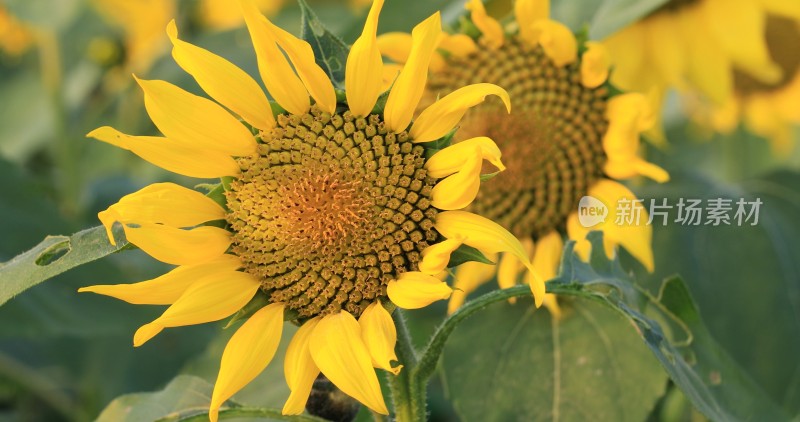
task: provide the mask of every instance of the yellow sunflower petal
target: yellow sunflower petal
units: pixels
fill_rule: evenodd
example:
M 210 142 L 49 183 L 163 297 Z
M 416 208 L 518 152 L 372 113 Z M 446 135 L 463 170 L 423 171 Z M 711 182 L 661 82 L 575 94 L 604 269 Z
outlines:
M 362 339 L 361 327 L 353 316 L 342 310 L 340 313 L 323 317 L 311 335 L 309 346 L 313 360 L 325 376 L 335 385 L 346 394 L 354 398 L 375 412 L 388 416 L 388 411 L 385 404 L 377 377 L 371 363 L 372 359 L 367 348 Z
M 422 259 L 419 265 L 419 271 L 431 275 L 436 275 L 445 270 L 450 259 L 450 254 L 463 244 L 461 239 L 456 238 L 446 240 L 427 247 L 422 251 Z
M 647 20 L 647 24 L 643 29 L 645 35 L 642 41 L 647 43 L 649 51 L 654 52 L 649 57 L 653 65 L 653 70 L 657 71 L 665 82 L 680 88 L 684 86 L 683 76 L 686 71 L 686 54 L 682 38 L 676 35 L 681 29 L 677 20 L 672 12 L 653 15 Z
M 585 238 L 591 229 L 583 227 L 579 222 L 577 213 L 573 213 L 568 216 L 566 225 L 568 238 L 575 241 L 574 252 L 584 261 L 588 261 L 591 248 L 591 243 Z
M 800 20 L 800 3 L 783 0 L 761 0 L 763 7 L 770 13 Z
M 316 62 L 313 50 L 309 43 L 296 37 L 264 18 L 265 22 L 280 46 L 286 53 L 310 95 L 323 110 L 330 113 L 334 113 L 336 108 L 336 97 L 333 85 L 328 76 Z
M 733 90 L 733 78 L 731 70 L 731 61 L 729 57 L 721 47 L 709 28 L 704 14 L 700 13 L 694 8 L 690 8 L 677 14 L 677 18 L 684 38 L 683 44 L 686 49 L 687 79 L 696 86 L 712 101 L 717 104 L 724 104 L 731 97 Z
M 388 96 L 384 112 L 384 117 L 387 128 L 393 132 L 399 132 L 405 130 L 411 121 L 415 110 L 422 96 L 427 81 L 428 67 L 435 50 L 441 31 L 441 22 L 440 15 L 437 11 L 430 17 L 416 26 L 412 32 L 412 45 L 408 59 L 396 80 Z
M 668 173 L 656 165 L 647 162 L 638 156 L 641 132 L 653 126 L 654 116 L 649 110 L 648 101 L 644 95 L 637 93 L 626 93 L 615 97 L 609 100 L 606 114 L 609 124 L 607 131 L 603 138 L 603 146 L 608 158 L 604 170 L 609 176 L 619 179 L 629 178 L 638 175 L 643 175 L 659 182 L 669 181 Z
M 166 137 L 190 147 L 222 152 L 228 155 L 241 156 L 252 154 L 256 149 L 256 141 L 248 129 L 222 107 L 210 100 L 190 93 L 168 82 L 157 80 L 144 80 L 136 78 L 145 95 L 145 107 L 152 121 Z
M 237 176 L 240 172 L 240 168 L 233 158 L 222 152 L 190 147 L 167 138 L 143 136 L 133 136 L 122 133 L 108 126 L 104 126 L 89 133 L 88 136 L 132 152 L 143 159 L 166 170 L 189 177 L 206 178 L 217 178 L 225 176 Z
M 392 86 L 403 68 L 403 65 L 391 63 L 387 63 L 383 65 L 382 74 L 382 81 L 381 90 L 384 91 L 389 90 Z
M 524 268 L 517 257 L 509 253 L 505 253 L 501 257 L 497 265 L 497 278 L 498 286 L 502 289 L 510 288 L 517 284 L 517 279 L 520 273 Z
M 646 43 L 647 39 L 646 35 L 648 26 L 645 22 L 637 22 L 609 36 L 603 43 L 610 55 L 615 69 L 610 78 L 614 84 L 625 90 L 643 91 L 651 87 L 644 81 L 647 73 L 646 69 L 650 65 L 647 52 L 650 47 Z M 680 30 L 676 29 L 676 33 Z
M 511 109 L 509 94 L 502 88 L 493 84 L 482 83 L 465 86 L 440 99 L 420 113 L 411 128 L 410 136 L 415 143 L 434 141 L 444 136 L 456 126 L 468 109 L 482 102 L 489 95 L 496 95 L 503 100 L 509 113 Z
M 453 292 L 448 303 L 448 314 L 452 314 L 463 304 L 466 299 L 467 295 L 475 290 L 483 284 L 489 281 L 494 277 L 496 269 L 495 265 L 471 261 L 463 264 L 456 268 L 453 283 Z
M 269 29 L 269 24 L 252 0 L 239 0 L 245 18 L 245 22 L 251 37 L 256 54 L 260 74 L 267 90 L 279 105 L 291 113 L 301 115 L 307 112 L 311 106 L 308 91 L 300 78 L 295 73 L 285 56 L 279 49 L 273 34 Z
M 456 173 L 449 176 L 438 182 L 433 188 L 431 194 L 431 204 L 435 207 L 441 210 L 453 210 L 465 208 L 474 200 L 477 195 L 480 188 L 480 175 L 482 164 L 480 150 L 476 147 L 474 151 L 468 155 L 467 160 L 463 167 Z
M 138 228 L 128 224 L 123 225 L 127 239 L 146 253 L 159 261 L 175 265 L 189 265 L 201 263 L 218 257 L 226 251 L 231 242 L 230 232 L 216 227 L 204 226 L 198 227 L 191 230 L 187 230 L 145 222 L 135 222 Z
M 389 371 L 396 375 L 400 372 L 402 365 L 392 368 L 391 361 L 398 361 L 395 351 L 395 346 L 397 339 L 396 328 L 390 314 L 383 306 L 380 302 L 374 302 L 366 308 L 358 320 L 361 329 L 363 341 L 370 353 L 373 366 Z
M 320 372 L 313 360 L 309 347 L 311 336 L 319 321 L 319 316 L 305 322 L 294 335 L 287 349 L 284 364 L 284 373 L 287 384 L 291 392 L 282 410 L 283 415 L 298 415 L 303 413 L 314 382 Z
M 546 55 L 559 67 L 572 63 L 577 59 L 577 42 L 571 30 L 561 23 L 548 19 L 541 19 L 530 24 L 531 41 L 535 40 L 536 44 L 541 45 Z
M 173 45 L 172 55 L 179 66 L 194 77 L 203 90 L 220 103 L 237 114 L 254 127 L 263 130 L 274 128 L 275 123 L 268 100 L 259 85 L 245 72 L 227 60 L 202 48 L 178 39 L 177 27 L 173 19 L 167 27 L 167 32 Z
M 381 75 L 382 63 L 381 54 L 378 48 L 376 37 L 378 19 L 384 0 L 375 0 L 372 4 L 362 33 L 352 46 L 346 62 L 345 77 L 345 86 L 347 99 L 350 110 L 356 116 L 365 116 L 370 114 L 381 92 Z
M 541 275 L 544 280 L 548 281 L 556 277 L 561 259 L 563 248 L 563 241 L 561 235 L 557 231 L 553 231 L 537 240 L 533 260 L 533 267 L 540 271 Z M 543 304 L 549 311 L 554 318 L 560 318 L 561 311 L 557 301 L 556 295 L 548 293 L 544 296 Z
M 405 309 L 416 309 L 425 307 L 436 301 L 446 299 L 450 297 L 452 290 L 446 283 L 433 276 L 419 272 L 410 271 L 402 274 L 395 280 L 389 282 L 387 286 L 387 294 L 392 302 L 399 307 Z
M 490 47 L 494 48 L 498 48 L 503 45 L 505 35 L 502 26 L 493 18 L 488 15 L 481 0 L 469 0 L 465 6 L 467 10 L 471 11 L 470 17 L 473 23 L 481 32 Z
M 284 320 L 283 316 L 285 305 L 281 303 L 273 303 L 262 308 L 255 313 L 235 332 L 226 345 L 221 360 L 219 373 L 213 391 L 209 412 L 209 417 L 212 422 L 217 420 L 219 408 L 227 400 L 261 373 L 268 365 L 274 356 L 280 342 Z
M 391 32 L 382 34 L 376 38 L 376 44 L 380 52 L 383 56 L 388 58 L 392 61 L 399 64 L 404 64 L 408 60 L 412 47 L 412 38 L 411 34 L 400 32 Z
M 477 51 L 478 47 L 473 39 L 469 36 L 465 34 L 448 34 L 443 32 L 440 36 L 440 39 L 438 49 L 445 51 L 454 57 L 461 58 L 465 57 Z
M 98 217 L 106 229 L 110 242 L 116 244 L 111 231 L 114 222 L 139 221 L 163 224 L 174 227 L 189 227 L 210 221 L 225 218 L 225 210 L 216 202 L 199 192 L 171 183 L 154 183 L 134 193 L 125 196 L 106 210 L 99 213 Z
M 751 0 L 705 0 L 698 8 L 698 13 L 703 13 L 709 29 L 725 51 L 736 65 L 738 69 L 744 71 L 765 83 L 777 83 L 782 78 L 782 72 L 779 66 L 771 60 L 764 34 L 766 26 L 766 14 L 763 10 L 763 6 Z
M 134 347 L 141 346 L 164 328 L 192 325 L 216 321 L 227 317 L 240 309 L 250 301 L 261 286 L 259 281 L 246 273 L 235 271 L 222 275 L 217 274 L 204 276 L 191 285 L 162 315 L 152 322 L 141 327 L 134 335 Z
M 541 20 L 550 18 L 550 0 L 516 0 L 514 3 L 514 11 L 516 19 L 519 24 L 520 34 L 523 39 L 529 39 L 534 35 L 530 33 L 531 27 L 526 24 Z
M 608 53 L 605 48 L 601 43 L 590 41 L 586 43 L 587 51 L 581 57 L 581 63 L 580 67 L 581 77 L 581 81 L 584 86 L 588 88 L 595 88 L 603 84 L 607 79 L 609 74 L 610 60 Z
M 173 304 L 194 282 L 205 276 L 212 277 L 222 277 L 236 270 L 242 266 L 241 261 L 236 256 L 226 254 L 207 262 L 193 265 L 180 266 L 163 275 L 153 279 L 131 284 L 105 285 L 97 285 L 80 288 L 77 292 L 90 292 L 116 298 L 132 304 L 163 305 Z
M 452 174 L 458 172 L 465 167 L 475 154 L 476 149 L 481 159 L 487 160 L 501 171 L 506 170 L 501 160 L 501 152 L 499 148 L 493 140 L 487 137 L 475 137 L 451 145 L 442 150 L 437 152 L 424 164 L 429 176 L 436 178 L 442 178 Z

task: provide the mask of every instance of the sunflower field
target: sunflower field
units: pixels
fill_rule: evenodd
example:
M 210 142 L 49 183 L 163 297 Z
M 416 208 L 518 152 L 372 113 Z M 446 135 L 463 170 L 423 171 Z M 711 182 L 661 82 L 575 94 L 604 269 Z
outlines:
M 0 421 L 130 422 L 237 421 L 635 421 L 799 421 L 800 402 L 800 0 L 0 0 L 0 353 Z

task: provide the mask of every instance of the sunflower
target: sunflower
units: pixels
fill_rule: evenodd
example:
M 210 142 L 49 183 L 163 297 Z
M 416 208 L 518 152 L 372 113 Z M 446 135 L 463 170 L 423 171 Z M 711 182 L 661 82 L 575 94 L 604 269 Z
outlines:
M 743 121 L 749 130 L 770 140 L 773 150 L 780 155 L 788 155 L 794 146 L 792 130 L 794 125 L 800 124 L 800 108 L 796 107 L 800 99 L 800 52 L 796 49 L 800 42 L 800 3 L 790 3 L 783 9 L 775 7 L 769 8 L 765 31 L 767 44 L 771 57 L 779 66 L 782 72 L 782 77 L 773 83 L 765 83 L 736 68 L 734 72 L 734 94 L 726 104 L 715 106 L 706 104 L 698 109 L 701 122 L 722 133 L 730 133 Z
M 718 106 L 729 103 L 734 93 L 735 69 L 761 83 L 776 84 L 782 77 L 780 67 L 771 60 L 764 34 L 768 9 L 796 7 L 785 0 L 670 0 L 640 20 L 613 34 L 603 41 L 614 65 L 613 83 L 622 89 L 653 94 L 655 104 L 661 104 L 669 87 L 685 92 L 695 93 Z M 657 140 L 664 140 L 657 130 Z
M 449 297 L 453 289 L 436 277 L 447 267 L 451 253 L 463 244 L 488 253 L 511 252 L 527 267 L 534 296 L 540 305 L 545 285 L 535 274 L 520 242 L 495 222 L 463 210 L 478 193 L 483 159 L 503 170 L 499 148 L 488 137 L 477 137 L 442 149 L 443 142 L 467 110 L 493 94 L 509 104 L 507 91 L 489 83 L 466 86 L 432 104 L 411 121 L 426 85 L 427 69 L 442 29 L 438 12 L 414 28 L 408 64 L 386 96 L 381 93 L 382 60 L 376 44 L 376 28 L 383 0 L 373 2 L 363 31 L 352 47 L 345 63 L 344 92 L 338 90 L 316 61 L 311 46 L 269 22 L 251 1 L 241 0 L 242 11 L 253 42 L 261 78 L 276 104 L 270 104 L 257 82 L 225 59 L 179 39 L 174 20 L 167 28 L 174 58 L 216 102 L 193 95 L 165 81 L 136 79 L 144 92 L 146 112 L 165 137 L 130 136 L 104 126 L 87 135 L 130 151 L 163 168 L 189 177 L 223 178 L 224 198 L 218 202 L 196 191 L 168 183 L 157 183 L 127 196 L 98 215 L 114 244 L 111 226 L 120 222 L 129 241 L 156 259 L 179 267 L 157 278 L 129 285 L 97 285 L 80 289 L 139 304 L 171 305 L 160 317 L 136 330 L 133 346 L 140 346 L 166 328 L 217 321 L 237 312 L 259 295 L 268 302 L 241 325 L 225 347 L 210 406 L 210 420 L 217 420 L 219 407 L 267 366 L 278 347 L 285 316 L 301 325 L 289 344 L 283 368 L 291 394 L 282 410 L 286 414 L 301 414 L 315 378 L 321 372 L 341 390 L 378 413 L 387 413 L 374 367 L 398 374 L 395 352 L 396 330 L 390 313 L 395 307 L 415 309 Z
M 9 13 L 5 6 L 0 3 L 0 49 L 6 54 L 13 57 L 23 54 L 33 43 L 33 35 L 28 27 L 21 22 L 15 17 Z
M 459 134 L 485 133 L 498 143 L 509 171 L 488 181 L 472 206 L 472 210 L 499 223 L 523 241 L 536 269 L 547 280 L 555 277 L 563 248 L 562 233 L 577 241 L 576 250 L 585 259 L 591 246 L 585 237 L 589 230 L 603 230 L 606 254 L 613 256 L 616 245 L 624 247 L 649 270 L 653 269 L 651 233 L 641 204 L 625 186 L 608 178 L 623 179 L 644 175 L 662 183 L 669 179 L 666 171 L 638 157 L 639 133 L 653 126 L 654 118 L 648 109 L 648 100 L 639 93 L 610 94 L 608 55 L 601 44 L 594 42 L 579 43 L 568 27 L 549 19 L 549 1 L 519 0 L 515 3 L 516 24 L 509 31 L 487 14 L 480 0 L 472 0 L 467 3 L 472 23 L 480 34 L 476 39 L 465 34 L 442 35 L 438 47 L 440 56 L 434 61 L 428 89 L 432 97 L 451 92 L 461 84 L 484 82 L 496 84 L 508 90 L 516 111 L 506 117 L 497 103 L 487 103 L 469 113 Z M 457 272 L 454 286 L 461 291 L 452 295 L 449 306 L 451 313 L 463 303 L 465 295 L 496 275 L 501 288 L 516 284 L 520 268 L 510 255 L 502 255 L 497 267 L 476 263 L 464 264 Z M 631 204 L 631 210 L 645 217 L 636 224 L 617 224 L 612 217 L 590 228 L 580 225 L 577 213 L 579 200 L 585 196 L 595 197 L 606 205 L 611 216 L 616 215 L 618 203 Z M 378 39 L 384 54 L 398 63 L 405 63 L 411 37 L 402 33 L 389 33 Z M 554 298 L 549 295 L 544 302 L 554 314 L 560 313 Z

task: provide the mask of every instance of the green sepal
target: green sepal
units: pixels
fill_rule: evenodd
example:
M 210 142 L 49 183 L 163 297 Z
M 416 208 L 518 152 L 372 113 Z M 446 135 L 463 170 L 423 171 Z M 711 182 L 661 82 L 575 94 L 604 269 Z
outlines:
M 456 127 L 444 136 L 434 141 L 422 144 L 425 148 L 425 155 L 426 159 L 430 159 L 434 154 L 447 147 L 451 145 L 453 137 L 454 137 L 459 127 Z
M 258 292 L 251 301 L 238 311 L 231 317 L 223 328 L 223 329 L 227 329 L 240 321 L 248 319 L 257 311 L 270 304 L 268 297 L 268 295 L 262 292 Z M 284 321 L 297 321 L 299 318 L 299 313 L 295 310 L 286 308 L 284 311 Z
M 496 264 L 487 258 L 482 252 L 475 248 L 464 244 L 461 244 L 456 250 L 451 253 L 447 267 L 450 268 L 456 267 L 464 263 L 473 261 L 491 265 Z
M 483 182 L 493 179 L 496 176 L 502 172 L 500 171 L 495 172 L 486 174 L 481 174 L 480 177 L 480 181 Z

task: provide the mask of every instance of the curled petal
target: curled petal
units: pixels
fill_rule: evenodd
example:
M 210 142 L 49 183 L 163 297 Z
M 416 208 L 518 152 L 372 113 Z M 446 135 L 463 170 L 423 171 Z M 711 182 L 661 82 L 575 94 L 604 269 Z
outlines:
M 346 394 L 354 398 L 372 410 L 380 414 L 389 415 L 383 398 L 378 380 L 372 365 L 372 359 L 367 348 L 362 339 L 361 327 L 355 318 L 344 310 L 336 314 L 323 317 L 311 335 L 309 346 L 312 357 L 316 365 L 329 380 Z
M 378 19 L 384 0 L 375 0 L 373 2 L 361 35 L 352 46 L 347 59 L 345 73 L 345 86 L 348 104 L 351 111 L 355 116 L 365 116 L 370 114 L 381 92 L 382 78 L 382 61 L 381 54 L 378 48 L 376 37 Z
M 590 42 L 586 42 L 587 50 L 581 57 L 581 63 L 580 67 L 581 77 L 581 81 L 584 86 L 588 88 L 595 88 L 603 84 L 608 78 L 610 63 L 610 59 L 608 53 L 603 45 L 597 42 Z
M 509 113 L 511 109 L 509 94 L 502 88 L 493 84 L 482 83 L 465 86 L 440 99 L 420 113 L 410 130 L 410 136 L 415 143 L 434 141 L 444 136 L 456 126 L 468 109 L 482 102 L 489 95 L 496 95 L 503 100 Z
M 210 221 L 225 218 L 225 211 L 219 204 L 199 192 L 171 183 L 154 183 L 134 193 L 125 196 L 106 210 L 99 213 L 98 217 L 105 227 L 111 244 L 116 244 L 111 231 L 114 222 L 140 221 L 164 224 L 173 227 L 189 227 Z
M 219 257 L 227 250 L 231 242 L 230 233 L 223 229 L 215 227 L 205 226 L 198 227 L 191 230 L 186 230 L 157 224 L 141 222 L 135 222 L 138 227 L 127 224 L 123 225 L 127 239 L 148 254 L 159 261 L 175 265 L 187 265 L 198 264 Z
M 463 243 L 461 239 L 456 238 L 446 240 L 427 247 L 422 251 L 422 259 L 419 265 L 419 271 L 431 275 L 436 275 L 445 270 L 450 259 L 451 253 L 457 249 Z
M 441 32 L 441 23 L 440 16 L 437 12 L 430 17 L 416 26 L 412 32 L 412 44 L 408 59 L 394 84 L 388 96 L 384 113 L 384 118 L 389 131 L 398 132 L 405 130 L 411 121 L 414 112 L 422 96 L 427 80 L 428 68 Z
M 161 305 L 168 305 L 173 303 L 193 284 L 202 277 L 224 277 L 242 266 L 241 261 L 233 255 L 224 254 L 217 258 L 207 262 L 193 265 L 180 266 L 161 276 L 150 280 L 130 284 L 108 285 L 97 285 L 80 288 L 78 292 L 91 292 L 116 298 L 134 304 Z
M 390 281 L 387 287 L 387 293 L 391 301 L 401 308 L 408 309 L 416 309 L 424 307 L 436 301 L 446 299 L 450 297 L 452 290 L 446 283 L 433 276 L 419 272 L 405 272 L 398 277 L 396 281 Z
M 530 41 L 542 46 L 545 53 L 557 66 L 561 67 L 574 62 L 577 58 L 577 42 L 573 34 L 569 28 L 558 22 L 547 19 L 544 19 L 533 22 L 530 26 L 530 33 L 532 37 Z
M 501 171 L 506 170 L 501 160 L 501 152 L 494 141 L 487 137 L 474 137 L 451 145 L 444 149 L 437 152 L 425 163 L 425 167 L 431 177 L 438 178 L 442 178 L 459 171 L 470 161 L 473 156 L 478 155 L 482 159 L 487 160 Z
M 269 94 L 286 110 L 291 113 L 301 115 L 306 113 L 310 107 L 308 91 L 300 78 L 295 73 L 285 56 L 278 48 L 274 34 L 270 31 L 269 23 L 259 10 L 252 0 L 239 0 L 244 16 L 246 25 L 250 34 L 256 54 L 260 74 Z
M 213 391 L 209 412 L 209 417 L 212 422 L 217 420 L 219 408 L 227 400 L 261 373 L 268 365 L 274 356 L 280 342 L 283 324 L 284 303 L 273 303 L 257 311 L 237 330 L 227 343 L 222 356 L 219 373 Z
M 157 80 L 144 80 L 136 78 L 145 95 L 145 107 L 152 121 L 165 136 L 188 147 L 217 151 L 233 156 L 244 156 L 252 154 L 256 149 L 256 141 L 248 129 L 226 110 L 212 101 L 192 94 L 168 82 Z
M 482 162 L 480 155 L 480 151 L 476 148 L 473 153 L 468 156 L 465 164 L 458 172 L 447 177 L 437 183 L 433 188 L 431 194 L 431 204 L 435 207 L 442 210 L 452 210 L 465 208 L 474 200 L 478 193 L 480 188 L 480 174 Z
M 287 384 L 291 392 L 282 410 L 283 415 L 299 415 L 303 412 L 314 382 L 320 372 L 313 360 L 309 347 L 311 336 L 319 321 L 319 316 L 305 322 L 294 335 L 287 349 L 284 364 L 284 373 Z
M 227 317 L 240 309 L 250 301 L 259 289 L 260 281 L 245 273 L 236 271 L 232 271 L 226 274 L 217 274 L 204 276 L 191 285 L 162 315 L 152 322 L 141 327 L 134 335 L 134 347 L 142 345 L 165 328 L 200 324 L 219 320 Z
M 654 117 L 650 111 L 648 101 L 644 95 L 637 93 L 628 93 L 611 98 L 605 114 L 610 124 L 603 138 L 603 146 L 608 158 L 604 169 L 609 176 L 620 179 L 628 178 L 638 175 L 643 175 L 659 182 L 665 182 L 669 180 L 668 173 L 656 165 L 647 162 L 638 156 L 638 152 L 640 141 L 640 132 L 648 129 L 654 125 Z
M 144 136 L 133 136 L 122 133 L 108 126 L 104 126 L 89 133 L 86 137 L 91 137 L 132 152 L 143 159 L 166 170 L 189 177 L 206 178 L 217 178 L 225 176 L 237 176 L 240 172 L 240 168 L 233 158 L 227 154 L 220 151 L 191 147 L 168 138 Z
M 396 328 L 390 314 L 383 306 L 380 302 L 374 302 L 365 309 L 358 321 L 360 325 L 362 334 L 362 338 L 370 353 L 373 366 L 389 371 L 396 375 L 400 372 L 402 365 L 393 368 L 390 361 L 398 361 L 397 357 L 395 353 L 395 346 L 397 338 Z
M 505 36 L 501 24 L 488 15 L 481 0 L 469 0 L 465 6 L 467 10 L 471 12 L 470 16 L 472 21 L 481 32 L 484 38 L 492 48 L 499 48 L 503 44 Z
M 275 123 L 268 100 L 259 86 L 248 74 L 227 60 L 202 48 L 178 39 L 177 27 L 173 19 L 167 27 L 167 32 L 173 45 L 172 55 L 179 66 L 194 77 L 203 90 L 220 103 L 240 116 L 251 125 L 262 130 L 268 130 L 275 126 Z

